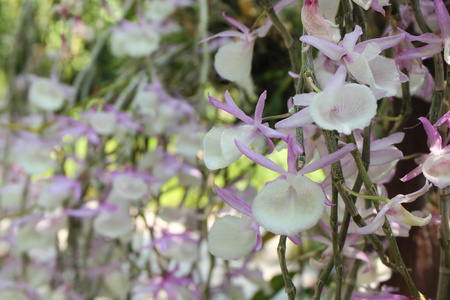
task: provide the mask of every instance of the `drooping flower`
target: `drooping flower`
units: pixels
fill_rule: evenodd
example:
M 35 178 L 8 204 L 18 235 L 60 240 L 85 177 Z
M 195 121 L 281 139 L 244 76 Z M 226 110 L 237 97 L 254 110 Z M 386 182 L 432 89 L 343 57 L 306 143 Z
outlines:
M 321 158 L 306 166 L 298 172 L 296 169 L 296 162 L 294 150 L 292 146 L 293 133 L 290 133 L 288 139 L 288 169 L 287 171 L 267 158 L 259 154 L 247 147 L 238 140 L 235 141 L 237 147 L 243 154 L 256 163 L 266 168 L 281 174 L 281 176 L 265 185 L 258 194 L 252 203 L 252 210 L 255 220 L 268 231 L 281 235 L 293 236 L 316 225 L 322 216 L 324 211 L 325 203 L 330 203 L 325 194 L 321 185 L 306 177 L 305 174 L 318 170 L 341 159 L 357 146 L 349 144 L 336 152 Z
M 438 120 L 434 126 L 430 122 L 427 118 L 421 117 L 418 119 L 422 122 L 426 132 L 430 141 L 430 152 L 425 158 L 424 162 L 402 178 L 400 179 L 403 181 L 407 181 L 417 176 L 421 173 L 436 186 L 442 189 L 450 185 L 450 144 L 443 148 L 442 147 L 442 139 L 439 133 L 435 127 L 439 126 L 450 119 L 450 111 Z
M 264 37 L 272 25 L 272 23 L 268 17 L 263 26 L 255 30 L 252 30 L 238 21 L 228 17 L 223 12 L 223 17 L 230 23 L 239 29 L 241 32 L 234 30 L 230 30 L 219 33 L 204 40 L 202 42 L 219 37 L 236 37 L 238 40 L 234 42 L 228 43 L 220 47 L 215 57 L 214 66 L 218 74 L 225 79 L 232 81 L 242 81 L 249 77 L 251 71 L 251 67 L 254 45 L 257 37 Z M 290 0 L 282 0 L 276 4 L 273 8 L 277 14 L 284 8 L 296 3 L 296 1 Z
M 424 194 L 430 189 L 432 185 L 427 181 L 425 185 L 419 190 L 413 193 L 405 195 L 400 194 L 391 199 L 387 204 L 383 205 L 381 209 L 377 214 L 375 218 L 367 225 L 358 229 L 357 232 L 363 234 L 370 234 L 376 232 L 382 226 L 385 221 L 385 217 L 387 214 L 401 222 L 413 226 L 423 226 L 429 223 L 431 219 L 431 214 L 425 218 L 418 217 L 412 214 L 403 207 L 400 203 L 409 203 L 415 200 Z

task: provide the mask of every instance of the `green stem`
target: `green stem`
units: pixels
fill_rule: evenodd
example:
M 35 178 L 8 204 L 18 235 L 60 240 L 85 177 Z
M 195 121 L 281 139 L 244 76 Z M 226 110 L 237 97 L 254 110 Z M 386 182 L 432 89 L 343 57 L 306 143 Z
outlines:
M 298 65 L 297 52 L 297 48 L 291 35 L 274 11 L 273 6 L 266 6 L 265 11 L 267 15 L 273 23 L 273 24 L 282 36 L 286 47 L 288 51 L 292 69 L 293 72 L 298 72 L 299 68 Z
M 199 12 L 199 22 L 198 26 L 199 40 L 206 39 L 208 34 L 207 30 L 208 30 L 208 0 L 198 0 Z M 202 86 L 207 83 L 209 73 L 210 65 L 210 52 L 208 48 L 210 43 L 204 41 L 201 46 L 202 48 L 202 54 L 200 72 L 200 83 Z
M 341 299 L 341 295 L 343 272 L 343 268 L 341 254 L 340 255 L 341 249 L 339 246 L 338 221 L 338 192 L 335 186 L 332 186 L 332 203 L 335 205 L 331 207 L 330 220 L 331 235 L 332 239 L 333 257 L 334 265 L 336 273 L 335 281 L 336 285 L 335 299 L 337 300 Z
M 321 294 L 324 286 L 334 266 L 334 257 L 331 257 L 326 266 L 320 273 L 317 280 L 315 285 L 315 289 L 314 300 L 320 300 L 321 298 Z
M 429 26 L 428 26 L 426 21 L 423 16 L 420 6 L 420 1 L 418 0 L 410 0 L 410 6 L 412 7 L 415 18 L 419 27 L 424 33 L 428 32 L 432 32 L 432 31 Z
M 285 291 L 288 296 L 288 300 L 293 300 L 295 299 L 296 291 L 295 285 L 292 283 L 287 266 L 285 255 L 286 251 L 286 241 L 287 237 L 283 235 L 280 238 L 279 243 L 277 249 L 278 258 L 281 269 L 282 274 L 285 284 Z
M 333 163 L 331 170 L 333 174 L 333 184 L 337 187 L 338 191 L 346 206 L 346 208 L 352 217 L 354 221 L 359 227 L 363 227 L 367 225 L 360 215 L 351 196 L 344 190 L 345 181 L 343 176 L 342 169 L 340 162 Z M 396 266 L 391 263 L 387 257 L 384 252 L 384 248 L 381 242 L 378 237 L 374 234 L 366 235 L 373 246 L 383 264 L 392 269 L 396 270 Z M 337 151 L 336 139 L 334 133 L 330 131 L 323 131 L 329 153 L 333 153 Z
M 401 84 L 402 94 L 402 105 L 400 113 L 393 127 L 390 132 L 390 134 L 392 134 L 402 130 L 405 123 L 409 118 L 411 116 L 412 110 L 412 105 L 410 91 L 409 81 L 408 81 Z M 408 76 L 409 75 L 407 69 L 401 71 L 407 75 Z
M 389 241 L 395 264 L 397 265 L 397 271 L 402 275 L 406 282 L 410 291 L 415 299 L 425 299 L 423 295 L 419 292 L 412 279 L 405 265 L 396 241 L 391 228 L 389 222 L 385 216 L 385 221 L 382 227 L 384 232 L 386 236 Z M 378 196 L 376 189 L 365 169 L 358 149 L 356 147 L 351 153 L 354 158 L 358 168 L 358 170 L 361 175 L 363 179 L 364 184 L 367 191 L 374 196 Z M 348 136 L 349 143 L 350 142 L 356 143 L 355 142 L 353 134 Z M 379 208 L 379 205 L 378 201 L 375 201 L 375 206 L 378 212 Z
M 450 227 L 449 223 L 450 197 L 450 187 L 445 188 L 440 190 L 440 196 L 439 209 L 441 217 L 441 223 L 439 232 L 440 254 L 440 260 L 439 277 L 437 295 L 436 300 L 444 300 L 448 299 L 449 293 L 450 271 Z
M 434 66 L 435 70 L 435 74 L 434 79 L 435 83 L 432 97 L 432 101 L 430 109 L 430 113 L 429 120 L 433 125 L 442 115 L 441 113 L 444 100 L 445 87 L 444 64 L 441 54 L 440 53 L 433 56 Z

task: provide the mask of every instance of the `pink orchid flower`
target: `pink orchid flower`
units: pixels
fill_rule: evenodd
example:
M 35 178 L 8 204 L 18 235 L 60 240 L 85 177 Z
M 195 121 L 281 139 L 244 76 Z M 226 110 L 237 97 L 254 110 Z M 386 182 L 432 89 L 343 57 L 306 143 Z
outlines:
M 375 233 L 383 224 L 385 220 L 385 216 L 390 216 L 395 219 L 403 223 L 413 226 L 423 226 L 429 223 L 431 219 L 431 214 L 425 218 L 418 217 L 412 214 L 403 207 L 400 203 L 409 203 L 414 201 L 419 197 L 423 195 L 430 189 L 432 185 L 427 181 L 423 187 L 419 190 L 413 193 L 405 195 L 400 194 L 391 199 L 389 203 L 385 204 L 377 214 L 375 218 L 367 225 L 358 229 L 357 232 L 361 234 L 368 234 Z
M 404 60 L 404 59 L 427 58 L 443 51 L 444 49 L 444 59 L 450 66 L 450 15 L 447 8 L 442 0 L 434 0 L 434 7 L 441 31 L 440 36 L 430 33 L 426 33 L 419 36 L 415 36 L 403 31 L 406 36 L 406 39 L 410 41 L 419 41 L 428 44 L 422 47 L 409 49 L 403 52 L 397 56 L 397 59 Z
M 238 21 L 227 16 L 223 12 L 223 17 L 230 23 L 241 31 L 230 30 L 219 33 L 200 42 L 202 42 L 219 37 L 237 37 L 239 41 L 228 43 L 220 47 L 215 57 L 214 65 L 217 72 L 221 77 L 231 81 L 239 81 L 244 80 L 250 76 L 254 44 L 257 37 L 264 37 L 273 24 L 268 17 L 263 26 L 255 30 L 252 30 Z M 295 4 L 296 0 L 282 0 L 274 6 L 275 13 L 279 13 L 284 8 Z
M 252 150 L 239 141 L 235 140 L 236 145 L 241 152 L 251 160 L 264 167 L 280 174 L 281 176 L 265 185 L 257 195 L 252 204 L 252 212 L 255 219 L 260 225 L 269 231 L 276 234 L 289 236 L 293 236 L 312 227 L 317 224 L 324 212 L 325 204 L 332 205 L 327 198 L 321 185 L 306 177 L 305 174 L 318 170 L 339 160 L 355 148 L 355 144 L 348 144 L 336 152 L 316 160 L 299 171 L 297 171 L 295 153 L 293 147 L 293 132 L 288 135 L 288 171 L 285 170 L 271 160 Z
M 291 116 L 277 123 L 275 127 L 279 129 L 290 129 L 298 127 L 302 127 L 313 122 L 322 128 L 330 130 L 334 130 L 346 134 L 350 134 L 353 129 L 362 129 L 370 124 L 373 117 L 375 116 L 377 107 L 376 98 L 368 87 L 358 84 L 344 84 L 347 73 L 344 66 L 341 66 L 326 86 L 322 92 L 316 93 L 299 94 L 294 97 L 294 104 L 299 105 L 308 106 Z
M 357 44 L 358 37 L 363 33 L 361 27 L 357 25 L 352 33 L 346 34 L 340 44 L 336 44 L 325 39 L 313 36 L 304 36 L 300 37 L 301 41 L 309 44 L 320 50 L 323 54 L 332 60 L 339 62 L 345 66 L 350 76 L 360 83 L 369 85 L 374 93 L 378 98 L 395 95 L 400 86 L 400 83 L 407 80 L 406 76 L 399 71 L 394 61 L 379 55 L 383 50 L 393 47 L 404 39 L 405 35 L 403 34 L 387 37 L 368 40 Z
M 400 179 L 403 181 L 407 181 L 417 176 L 421 173 L 436 186 L 442 189 L 450 185 L 450 144 L 443 148 L 442 147 L 442 139 L 439 133 L 435 127 L 439 126 L 450 119 L 450 112 L 448 112 L 435 123 L 434 127 L 427 118 L 421 117 L 418 119 L 422 122 L 426 132 L 430 141 L 430 152 L 425 158 L 424 162 L 402 178 Z
M 209 96 L 210 101 L 213 106 L 229 113 L 247 124 L 232 129 L 228 129 L 221 127 L 213 127 L 205 136 L 203 141 L 204 151 L 204 161 L 208 169 L 214 170 L 226 167 L 240 158 L 242 154 L 233 143 L 236 138 L 247 146 L 249 146 L 257 136 L 261 136 L 265 137 L 270 147 L 270 152 L 274 150 L 274 145 L 270 138 L 279 138 L 287 141 L 287 135 L 281 133 L 269 127 L 267 123 L 262 123 L 262 115 L 267 94 L 266 91 L 261 94 L 257 103 L 254 118 L 249 117 L 240 109 L 237 106 L 231 97 L 227 90 L 225 96 L 226 104 L 219 101 L 213 97 Z M 297 153 L 302 154 L 303 150 L 298 142 L 293 145 Z

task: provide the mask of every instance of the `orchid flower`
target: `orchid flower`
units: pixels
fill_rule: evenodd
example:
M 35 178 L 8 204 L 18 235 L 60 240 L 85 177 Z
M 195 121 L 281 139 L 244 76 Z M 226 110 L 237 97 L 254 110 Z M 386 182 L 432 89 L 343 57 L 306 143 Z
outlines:
M 450 144 L 443 148 L 442 147 L 442 139 L 439 133 L 435 127 L 439 126 L 450 119 L 450 112 L 448 112 L 435 123 L 434 127 L 427 118 L 421 117 L 418 119 L 422 122 L 426 132 L 430 141 L 430 152 L 425 158 L 424 162 L 402 178 L 400 179 L 403 181 L 407 181 L 417 176 L 421 173 L 436 186 L 442 189 L 450 185 Z
M 236 20 L 229 17 L 223 13 L 223 17 L 230 23 L 241 31 L 230 30 L 219 33 L 200 42 L 202 42 L 219 37 L 234 37 L 239 38 L 237 42 L 228 43 L 220 47 L 215 57 L 214 66 L 218 74 L 225 79 L 232 81 L 240 81 L 244 80 L 250 76 L 254 44 L 257 37 L 264 37 L 272 25 L 272 23 L 268 17 L 263 26 L 253 31 L 249 28 Z M 282 0 L 276 4 L 273 8 L 277 15 L 283 8 L 296 4 L 296 0 Z
M 208 236 L 208 246 L 211 253 L 216 256 L 225 259 L 236 259 L 244 257 L 252 251 L 259 251 L 262 246 L 262 237 L 259 228 L 260 226 L 253 216 L 252 207 L 245 201 L 229 190 L 223 189 L 214 184 L 214 188 L 221 199 L 234 209 L 244 215 L 242 218 L 229 215 L 219 218 L 214 224 L 210 230 Z M 301 241 L 294 235 L 289 237 L 296 245 L 301 245 Z
M 361 27 L 357 25 L 352 33 L 346 34 L 342 41 L 337 45 L 325 39 L 313 36 L 301 36 L 300 40 L 313 46 L 319 50 L 326 56 L 332 60 L 337 61 L 344 65 L 351 76 L 360 83 L 369 85 L 372 89 L 377 98 L 395 95 L 400 86 L 400 82 L 406 81 L 405 75 L 399 72 L 395 62 L 379 55 L 381 51 L 392 47 L 398 44 L 404 39 L 405 35 L 401 34 L 393 36 L 368 40 L 357 44 L 357 40 L 362 33 Z
M 239 141 L 235 140 L 236 145 L 241 152 L 251 160 L 264 167 L 280 174 L 281 176 L 265 185 L 257 195 L 252 204 L 252 210 L 255 220 L 264 228 L 273 233 L 281 235 L 292 236 L 302 231 L 304 231 L 316 225 L 322 216 L 324 211 L 325 203 L 331 204 L 327 198 L 321 185 L 313 181 L 304 175 L 320 169 L 341 159 L 356 147 L 354 144 L 349 144 L 336 152 L 319 159 L 297 171 L 295 153 L 293 147 L 293 132 L 288 135 L 288 170 L 286 171 L 274 162 L 252 150 Z
M 423 226 L 429 223 L 431 219 L 431 214 L 425 218 L 418 217 L 412 214 L 403 207 L 400 203 L 409 203 L 415 200 L 419 197 L 423 195 L 430 189 L 432 185 L 427 181 L 423 187 L 419 190 L 413 193 L 405 195 L 400 194 L 396 196 L 383 206 L 374 219 L 367 225 L 358 229 L 357 232 L 363 234 L 371 234 L 377 231 L 382 226 L 385 221 L 385 217 L 387 214 L 403 223 L 413 226 Z
M 340 32 L 338 26 L 329 20 L 327 20 L 320 10 L 318 0 L 306 0 L 303 5 L 302 10 L 301 16 L 303 25 L 309 35 L 319 37 L 330 41 L 336 43 L 338 43 L 340 39 Z
M 427 58 L 444 51 L 444 59 L 450 66 L 450 14 L 443 1 L 444 0 L 434 0 L 434 7 L 441 31 L 440 36 L 430 33 L 426 33 L 419 36 L 414 36 L 404 31 L 407 40 L 412 41 L 418 41 L 429 44 L 425 46 L 406 50 L 396 57 L 400 60 L 420 58 Z
M 208 246 L 211 253 L 216 256 L 225 259 L 236 259 L 244 257 L 252 251 L 259 251 L 262 246 L 262 238 L 259 229 L 259 225 L 253 217 L 251 206 L 232 192 L 228 190 L 220 188 L 214 184 L 214 188 L 221 199 L 234 209 L 244 215 L 241 219 L 235 216 L 227 215 L 218 219 L 211 228 L 208 234 Z
M 262 115 L 267 94 L 266 91 L 261 94 L 257 103 L 254 118 L 249 117 L 240 109 L 237 106 L 231 97 L 227 90 L 224 95 L 227 105 L 210 96 L 209 97 L 210 101 L 213 106 L 225 111 L 247 124 L 232 129 L 228 129 L 217 127 L 213 127 L 205 136 L 203 141 L 204 151 L 204 161 L 208 169 L 214 170 L 226 167 L 240 158 L 241 154 L 234 144 L 234 140 L 237 139 L 242 142 L 248 147 L 257 136 L 261 135 L 265 137 L 270 147 L 270 152 L 274 150 L 274 145 L 270 138 L 279 138 L 287 141 L 287 136 L 269 127 L 267 123 L 262 123 Z M 295 143 L 295 149 L 298 154 L 303 151 L 299 143 Z
M 370 124 L 371 120 L 375 116 L 377 107 L 376 98 L 368 87 L 357 84 L 345 84 L 346 72 L 345 67 L 341 66 L 326 86 L 322 92 L 318 93 L 299 94 L 294 97 L 294 104 L 304 106 L 308 106 L 288 118 L 277 123 L 275 127 L 279 129 L 302 127 L 314 121 L 317 125 L 325 129 L 332 130 L 336 130 L 341 133 L 350 134 L 353 129 L 362 129 Z

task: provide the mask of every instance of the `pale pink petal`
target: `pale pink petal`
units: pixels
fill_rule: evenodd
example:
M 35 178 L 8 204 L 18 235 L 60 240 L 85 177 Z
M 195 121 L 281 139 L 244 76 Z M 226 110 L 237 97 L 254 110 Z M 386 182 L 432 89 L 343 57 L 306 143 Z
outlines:
M 372 39 L 359 43 L 355 46 L 355 51 L 362 53 L 370 43 L 376 43 L 380 49 L 382 51 L 392 47 L 398 44 L 405 38 L 405 33 L 404 35 L 403 33 L 398 35 L 386 37 Z
M 363 273 L 364 273 L 368 272 L 371 266 L 369 257 L 362 251 L 352 247 L 345 246 L 342 250 L 342 254 L 347 257 L 353 259 L 358 259 L 363 261 L 366 262 L 366 267 L 363 271 Z
M 422 171 L 423 164 L 420 164 L 420 165 L 403 177 L 400 180 L 404 182 L 416 177 L 423 172 Z
M 347 71 L 345 67 L 346 66 L 341 65 L 336 72 L 332 78 L 326 85 L 323 91 L 330 92 L 337 90 L 342 87 L 345 83 L 345 82 L 347 75 Z
M 391 145 L 399 143 L 403 140 L 405 134 L 403 132 L 399 132 L 391 135 L 387 137 L 372 142 L 371 147 L 371 151 L 381 150 L 382 149 L 386 148 Z
M 244 33 L 248 33 L 250 30 L 249 28 L 236 20 L 230 17 L 226 16 L 226 15 L 224 11 L 222 14 L 225 19 L 230 23 L 236 27 Z
M 235 140 L 235 143 L 240 152 L 256 163 L 268 169 L 273 171 L 284 175 L 287 174 L 286 170 L 285 170 L 271 160 L 264 156 L 254 151 L 249 148 L 244 144 L 238 140 Z
M 222 189 L 218 187 L 215 183 L 213 183 L 214 189 L 222 200 L 225 202 L 231 207 L 237 211 L 246 215 L 250 217 L 252 216 L 251 207 L 249 204 L 232 192 L 226 189 Z
M 219 101 L 213 97 L 208 94 L 209 99 L 211 104 L 215 107 L 227 112 L 232 115 L 240 119 L 248 124 L 253 124 L 253 119 L 245 115 L 245 113 L 241 110 L 233 103 L 235 105 L 228 105 Z M 227 98 L 228 92 L 227 90 L 225 93 L 225 98 Z
M 291 129 L 299 127 L 302 127 L 313 122 L 313 120 L 310 115 L 310 108 L 306 107 L 293 115 L 275 124 L 275 128 L 280 129 Z
M 434 0 L 434 4 L 435 10 L 437 16 L 441 31 L 441 37 L 445 38 L 450 37 L 450 15 L 448 10 L 446 6 L 442 0 Z
M 443 42 L 438 42 L 440 43 L 433 43 L 422 47 L 409 49 L 404 51 L 396 56 L 396 59 L 403 60 L 407 60 L 416 59 L 418 58 L 423 59 L 431 57 L 436 54 L 441 52 L 443 50 L 442 43 Z
M 382 150 L 378 150 L 372 151 L 370 153 L 370 167 L 375 166 L 387 164 L 394 161 L 397 161 L 403 157 L 402 153 L 400 150 L 396 149 L 380 149 Z
M 260 124 L 261 124 L 262 120 L 262 116 L 266 98 L 267 96 L 267 91 L 265 91 L 260 95 L 255 111 L 255 116 L 254 121 L 255 125 Z
M 299 174 L 307 174 L 323 168 L 326 166 L 330 165 L 335 162 L 336 162 L 345 157 L 348 153 L 356 148 L 356 145 L 352 144 L 347 144 L 347 145 L 337 151 L 310 163 L 310 164 L 305 166 L 302 170 L 299 171 Z
M 362 34 L 362 28 L 358 25 L 356 25 L 355 30 L 352 32 L 345 35 L 341 43 L 343 47 L 348 51 L 346 52 L 353 52 L 357 41 L 358 39 Z
M 408 203 L 412 202 L 418 198 L 419 197 L 425 194 L 432 186 L 432 184 L 431 184 L 427 181 L 421 189 L 415 192 L 405 195 L 404 198 L 398 203 Z
M 439 152 L 442 148 L 442 139 L 439 133 L 436 128 L 432 125 L 428 119 L 423 117 L 418 118 L 423 124 L 425 130 L 430 141 L 430 149 L 432 153 L 434 153 Z
M 210 40 L 215 38 L 222 37 L 238 37 L 242 36 L 242 33 L 234 30 L 227 30 L 229 31 L 224 31 L 209 37 L 198 42 L 201 43 L 202 43 Z
M 347 51 L 341 46 L 339 45 L 334 44 L 334 43 L 324 39 L 312 36 L 303 36 L 299 38 L 301 41 L 311 45 L 320 50 L 323 54 L 331 59 L 336 61 L 340 60 L 342 56 L 346 54 Z

